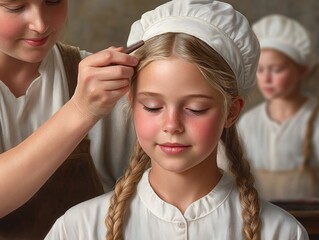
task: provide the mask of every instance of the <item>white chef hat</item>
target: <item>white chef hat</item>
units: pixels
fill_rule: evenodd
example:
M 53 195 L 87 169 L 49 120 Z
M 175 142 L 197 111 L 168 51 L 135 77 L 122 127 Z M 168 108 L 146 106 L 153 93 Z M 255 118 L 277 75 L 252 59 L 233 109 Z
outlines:
M 282 15 L 274 14 L 273 15 L 269 15 L 262 18 L 258 21 L 254 23 L 252 27 L 256 35 L 260 42 L 261 49 L 265 48 L 269 48 L 277 50 L 283 53 L 289 57 L 297 63 L 303 65 L 307 65 L 309 60 L 311 49 L 311 42 L 310 37 L 307 31 L 300 23 L 295 20 Z
M 142 15 L 140 20 L 137 21 L 132 25 L 127 44 L 129 45 L 140 40 L 147 40 L 157 35 L 170 32 L 189 34 L 203 41 L 210 46 L 221 55 L 231 68 L 235 75 L 237 80 L 238 88 L 240 94 L 245 94 L 255 83 L 255 76 L 259 58 L 260 50 L 258 40 L 250 27 L 249 23 L 246 18 L 229 4 L 212 0 L 173 0 L 162 5 L 153 10 L 147 12 Z

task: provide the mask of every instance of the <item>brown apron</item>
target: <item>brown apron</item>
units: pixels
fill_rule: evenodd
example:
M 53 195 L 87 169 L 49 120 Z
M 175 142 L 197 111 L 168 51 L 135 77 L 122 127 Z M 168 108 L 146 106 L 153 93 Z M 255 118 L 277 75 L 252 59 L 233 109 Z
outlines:
M 86 137 L 76 148 L 68 158 L 62 165 L 49 179 L 42 187 L 29 201 L 19 208 L 8 215 L 0 219 L 0 240 L 42 240 L 46 235 L 57 218 L 64 214 L 69 208 L 81 202 L 97 196 L 103 194 L 103 187 L 96 170 L 89 152 L 90 148 L 90 140 Z M 62 56 L 69 85 L 70 96 L 72 96 L 77 82 L 77 69 L 78 63 L 81 59 L 78 48 L 73 47 L 59 43 L 58 46 Z
M 318 185 L 319 179 L 319 168 L 304 168 L 300 168 L 291 170 L 283 171 L 278 171 L 256 170 L 255 174 L 256 180 L 256 185 L 258 189 L 261 196 L 265 199 L 269 201 L 289 201 L 319 199 L 319 189 Z

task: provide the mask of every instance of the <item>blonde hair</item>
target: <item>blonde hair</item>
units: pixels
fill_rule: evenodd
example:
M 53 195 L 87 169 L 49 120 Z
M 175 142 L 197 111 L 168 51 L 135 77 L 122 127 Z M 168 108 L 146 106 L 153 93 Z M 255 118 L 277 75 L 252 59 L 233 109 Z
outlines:
M 238 90 L 236 80 L 230 67 L 220 55 L 210 47 L 201 41 L 194 37 L 186 34 L 178 33 L 168 33 L 154 37 L 146 42 L 143 47 L 137 50 L 135 54 L 140 60 L 137 70 L 131 81 L 131 89 L 134 97 L 136 80 L 139 71 L 152 61 L 161 60 L 174 56 L 178 57 L 196 64 L 203 75 L 211 85 L 222 93 L 225 99 L 225 108 L 228 109 L 233 98 L 238 96 Z M 240 200 L 242 208 L 243 224 L 243 235 L 245 240 L 260 240 L 260 228 L 261 222 L 259 216 L 259 210 L 260 210 L 258 193 L 254 187 L 254 179 L 250 172 L 249 163 L 243 158 L 243 154 L 237 134 L 236 127 L 234 126 L 228 129 L 224 129 L 222 136 L 222 140 L 225 144 L 227 157 L 230 161 L 230 169 L 235 177 L 240 194 Z M 149 164 L 150 159 L 137 143 L 130 165 L 124 175 L 118 182 L 115 187 L 114 195 L 112 197 L 107 217 L 105 221 L 107 228 L 107 240 L 118 240 L 123 239 L 123 223 L 125 219 L 125 210 L 128 202 L 136 190 L 136 186 Z
M 314 126 L 315 120 L 318 115 L 319 109 L 319 105 L 317 105 L 310 116 L 308 121 L 307 124 L 306 132 L 303 145 L 304 160 L 304 164 L 303 167 L 307 169 L 308 168 L 310 168 L 310 162 L 311 156 L 313 152 L 313 138 Z

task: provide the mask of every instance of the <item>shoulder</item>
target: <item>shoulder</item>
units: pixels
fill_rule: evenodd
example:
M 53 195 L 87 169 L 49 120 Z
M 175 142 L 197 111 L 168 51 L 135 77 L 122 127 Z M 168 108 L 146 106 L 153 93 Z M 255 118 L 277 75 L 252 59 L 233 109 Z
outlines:
M 104 209 L 104 213 L 105 213 L 109 204 L 110 199 L 113 193 L 114 192 L 109 192 L 99 196 L 83 202 L 78 204 L 71 208 L 64 214 L 65 218 L 71 218 L 75 216 L 77 217 L 81 216 L 81 218 L 90 217 L 94 217 L 99 215 Z
M 256 120 L 256 119 L 261 117 L 263 112 L 265 111 L 266 106 L 266 102 L 263 102 L 258 105 L 252 108 L 242 114 L 239 120 L 239 124 L 243 124 L 248 121 L 252 121 Z
M 239 133 L 242 138 L 248 138 L 255 134 L 255 133 L 254 129 L 258 129 L 260 130 L 265 124 L 265 119 L 267 118 L 266 111 L 266 102 L 264 102 L 246 112 L 241 115 L 236 125 Z M 248 128 L 251 131 L 247 131 Z
M 100 236 L 105 236 L 106 232 L 104 222 L 107 212 L 109 205 L 110 199 L 113 192 L 108 193 L 104 194 L 97 197 L 78 204 L 71 208 L 62 216 L 57 220 L 53 226 L 45 239 L 47 240 L 70 239 L 88 239 L 96 239 Z
M 263 239 L 304 239 L 308 239 L 306 230 L 304 228 L 297 220 L 297 219 L 287 212 L 281 208 L 271 203 L 265 201 L 261 201 L 261 209 L 262 231 Z
M 63 43 L 59 42 L 54 46 L 53 51 L 60 56 L 61 56 L 61 52 L 67 52 L 78 51 L 80 55 L 81 59 L 82 59 L 92 54 L 92 53 L 89 52 L 85 50 L 79 48 L 79 47 Z

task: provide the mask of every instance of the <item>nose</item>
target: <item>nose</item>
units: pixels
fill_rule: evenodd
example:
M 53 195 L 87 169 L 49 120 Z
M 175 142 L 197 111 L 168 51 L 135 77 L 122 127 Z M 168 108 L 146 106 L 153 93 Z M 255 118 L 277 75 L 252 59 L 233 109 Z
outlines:
M 33 9 L 32 14 L 29 25 L 29 29 L 39 33 L 45 33 L 47 30 L 49 26 L 47 17 L 45 13 L 41 8 L 41 7 L 38 6 Z
M 181 133 L 185 130 L 184 129 L 183 119 L 181 115 L 178 111 L 173 111 L 166 114 L 163 121 L 163 131 L 166 133 L 174 134 Z
M 264 70 L 260 72 L 257 72 L 257 78 L 263 82 L 266 83 L 270 83 L 271 81 L 271 73 L 269 71 L 265 70 Z

